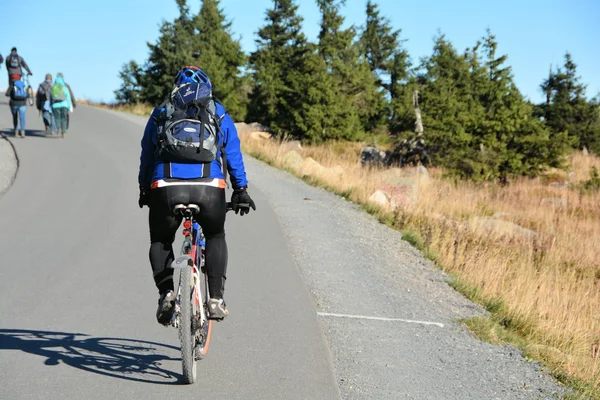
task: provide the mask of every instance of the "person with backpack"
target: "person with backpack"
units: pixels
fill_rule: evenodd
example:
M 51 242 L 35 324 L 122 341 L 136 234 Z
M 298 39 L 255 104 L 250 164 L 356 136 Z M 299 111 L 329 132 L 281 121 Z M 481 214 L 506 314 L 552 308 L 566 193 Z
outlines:
M 52 74 L 46 74 L 45 81 L 41 83 L 37 91 L 36 96 L 36 107 L 39 111 L 42 117 L 45 127 L 46 134 L 49 135 L 52 133 L 52 128 L 53 124 L 52 117 L 51 96 L 52 86 Z
M 6 66 L 8 74 L 9 84 L 9 89 L 12 85 L 12 82 L 16 80 L 20 80 L 23 74 L 23 67 L 31 77 L 33 75 L 27 64 L 23 58 L 17 53 L 16 47 L 12 47 L 10 55 L 9 54 L 6 59 Z
M 69 110 L 69 112 L 67 115 L 67 130 L 69 129 L 70 121 L 70 113 L 72 113 L 76 107 L 76 100 L 71 88 L 69 84 L 65 82 L 65 84 L 69 92 L 71 100 L 72 105 Z M 59 72 L 56 76 L 63 78 L 64 81 L 64 76 L 63 74 Z
M 187 66 L 180 70 L 176 76 L 173 88 L 164 103 L 154 109 L 146 125 L 141 143 L 141 153 L 138 180 L 140 192 L 138 204 L 141 209 L 146 204 L 149 208 L 150 249 L 149 254 L 155 284 L 159 292 L 159 298 L 156 318 L 160 324 L 166 325 L 170 323 L 174 309 L 175 296 L 173 282 L 173 270 L 169 267 L 174 259 L 173 242 L 182 217 L 173 214 L 172 209 L 175 204 L 198 204 L 201 210 L 198 219 L 206 239 L 206 262 L 209 285 L 209 317 L 220 321 L 229 314 L 223 299 L 227 262 L 227 249 L 224 227 L 227 208 L 225 196 L 226 172 L 230 176 L 233 189 L 231 200 L 233 210 L 243 216 L 256 206 L 247 191 L 248 184 L 238 135 L 233 121 L 224 108 L 212 95 L 212 85 L 207 75 L 199 67 Z
M 28 97 L 25 87 L 25 83 L 21 80 L 12 81 L 12 87 L 9 88 L 9 93 L 6 94 L 10 97 L 9 104 L 13 118 L 14 137 L 25 137 L 26 123 L 26 111 L 27 107 L 26 104 Z M 18 128 L 20 125 L 20 131 Z
M 52 113 L 56 129 L 56 133 L 64 138 L 67 131 L 67 122 L 69 110 L 72 106 L 72 100 L 68 89 L 61 75 L 57 77 L 52 87 L 50 99 L 51 101 Z

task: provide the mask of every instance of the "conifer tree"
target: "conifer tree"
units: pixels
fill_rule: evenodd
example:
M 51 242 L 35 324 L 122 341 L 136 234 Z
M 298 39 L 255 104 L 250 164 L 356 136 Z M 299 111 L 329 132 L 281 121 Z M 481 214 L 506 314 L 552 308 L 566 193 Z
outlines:
M 310 51 L 301 27 L 302 19 L 297 13 L 298 7 L 293 0 L 274 0 L 272 8 L 267 11 L 265 20 L 266 24 L 257 32 L 258 37 L 256 40 L 257 50 L 250 55 L 250 65 L 254 84 L 251 95 L 248 116 L 248 120 L 259 120 L 270 127 L 277 133 L 285 133 L 297 136 L 302 136 L 298 124 L 298 114 L 301 107 L 306 90 L 304 63 L 304 58 Z
M 476 179 L 505 179 L 515 175 L 536 175 L 548 166 L 561 166 L 566 147 L 566 137 L 558 135 L 551 139 L 549 131 L 538 118 L 534 117 L 532 107 L 523 97 L 514 84 L 510 67 L 505 66 L 506 56 L 496 56 L 497 42 L 489 31 L 487 36 L 473 48 L 460 55 L 443 36 L 436 39 L 434 53 L 424 64 L 425 74 L 421 80 L 422 106 L 427 141 L 433 161 L 461 176 Z
M 142 72 L 141 68 L 136 61 L 131 60 L 123 65 L 119 73 L 121 84 L 120 88 L 114 91 L 116 100 L 120 103 L 133 104 L 140 102 L 140 90 L 141 92 L 140 81 Z
M 182 66 L 191 64 L 194 52 L 192 42 L 193 36 L 192 25 L 186 0 L 176 0 L 180 15 L 172 22 L 163 21 L 160 30 L 160 34 L 156 44 L 148 43 L 149 51 L 149 58 L 144 66 L 140 81 L 141 90 L 140 99 L 153 105 L 163 101 L 173 84 L 173 79 Z
M 203 0 L 199 14 L 190 20 L 192 32 L 190 36 L 193 63 L 203 69 L 210 77 L 214 93 L 223 103 L 228 112 L 234 120 L 239 121 L 245 118 L 247 102 L 247 83 L 241 71 L 246 62 L 246 57 L 241 48 L 239 40 L 234 40 L 231 31 L 231 22 L 227 21 L 223 11 L 220 7 L 220 0 Z
M 445 36 L 441 35 L 435 39 L 433 54 L 422 63 L 423 74 L 417 78 L 420 88 L 422 117 L 426 135 L 426 141 L 433 164 L 445 167 L 456 171 L 469 170 L 468 160 L 472 160 L 475 156 L 472 147 L 473 138 L 470 129 L 473 125 L 472 121 L 482 111 L 480 105 L 470 98 L 468 91 L 470 76 L 470 67 L 465 57 L 459 54 Z
M 481 45 L 485 67 L 473 72 L 483 71 L 487 74 L 479 79 L 475 77 L 473 81 L 482 82 L 474 93 L 479 99 L 485 111 L 483 120 L 475 127 L 473 134 L 485 150 L 484 164 L 490 176 L 505 179 L 510 175 L 536 175 L 548 166 L 561 166 L 563 156 L 568 148 L 565 135 L 555 137 L 551 141 L 550 132 L 541 121 L 533 116 L 533 109 L 521 94 L 514 83 L 511 67 L 505 66 L 507 55 L 497 56 L 497 43 L 494 35 L 489 30 Z
M 598 101 L 594 99 L 589 102 L 586 97 L 586 86 L 581 83 L 581 77 L 577 75 L 577 67 L 570 53 L 566 53 L 563 67 L 550 72 L 549 77 L 540 85 L 546 96 L 546 102 L 538 106 L 538 111 L 554 134 L 566 131 L 574 147 L 585 147 L 600 155 L 600 111 Z
M 363 136 L 365 130 L 369 130 L 381 123 L 382 112 L 386 107 L 383 95 L 377 86 L 373 75 L 366 59 L 360 55 L 358 44 L 354 42 L 356 31 L 353 26 L 346 30 L 341 29 L 344 19 L 340 13 L 340 7 L 345 4 L 345 0 L 316 0 L 322 15 L 321 26 L 319 37 L 318 52 L 325 62 L 327 69 L 331 73 L 335 87 L 331 89 L 338 92 L 326 97 L 338 104 L 332 104 L 331 108 L 335 110 L 344 110 L 344 118 L 351 117 L 346 123 L 359 122 L 356 126 L 350 125 L 345 133 L 339 132 L 341 138 L 353 140 Z

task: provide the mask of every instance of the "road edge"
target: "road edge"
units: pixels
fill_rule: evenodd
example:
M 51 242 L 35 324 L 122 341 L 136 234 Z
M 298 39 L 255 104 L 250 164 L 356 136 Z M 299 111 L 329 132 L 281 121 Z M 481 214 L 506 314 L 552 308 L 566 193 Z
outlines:
M 9 182 L 5 188 L 0 188 L 0 198 L 11 188 L 13 184 L 16 179 L 20 165 L 20 160 L 16 148 L 12 142 L 4 133 L 0 132 L 0 138 L 4 140 L 9 143 L 10 147 L 12 150 L 15 159 L 14 168 L 9 168 L 8 170 L 10 174 Z

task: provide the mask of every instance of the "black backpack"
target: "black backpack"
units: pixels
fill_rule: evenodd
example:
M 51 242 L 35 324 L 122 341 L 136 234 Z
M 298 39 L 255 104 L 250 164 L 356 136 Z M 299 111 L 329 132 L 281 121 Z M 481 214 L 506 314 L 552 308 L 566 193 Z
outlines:
M 155 122 L 158 128 L 157 139 L 157 158 L 164 162 L 188 163 L 192 164 L 209 163 L 217 159 L 217 151 L 221 150 L 224 171 L 226 171 L 226 162 L 224 150 L 221 146 L 223 135 L 220 125 L 224 116 L 219 117 L 216 113 L 216 105 L 217 101 L 213 95 L 210 87 L 204 83 L 192 82 L 175 87 L 161 107 L 162 111 L 155 118 Z
M 20 63 L 19 56 L 16 54 L 14 54 L 10 56 L 10 60 L 9 64 L 11 68 L 18 68 L 20 67 Z

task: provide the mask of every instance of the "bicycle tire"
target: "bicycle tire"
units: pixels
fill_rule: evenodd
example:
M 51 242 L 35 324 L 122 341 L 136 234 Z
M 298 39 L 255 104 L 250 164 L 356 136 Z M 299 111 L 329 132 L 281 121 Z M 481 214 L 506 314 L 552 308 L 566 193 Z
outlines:
M 181 344 L 181 349 L 183 376 L 185 383 L 190 384 L 195 383 L 197 375 L 197 362 L 194 356 L 195 337 L 193 333 L 192 310 L 192 292 L 191 288 L 192 278 L 192 268 L 182 268 L 180 272 L 179 289 L 180 287 L 180 307 L 181 311 L 179 325 L 179 336 Z
M 28 97 L 28 102 L 29 106 L 33 106 L 34 104 L 34 95 L 33 90 L 30 85 L 27 89 Z
M 203 339 L 197 351 L 198 351 L 197 357 L 201 358 L 207 354 L 210 343 L 211 337 L 212 332 L 213 320 L 207 319 L 201 329 Z M 208 280 L 208 276 L 205 272 L 201 272 L 203 283 L 199 286 L 201 286 L 201 296 L 202 306 L 204 307 L 205 315 L 209 315 L 209 311 L 207 306 L 209 298 Z

